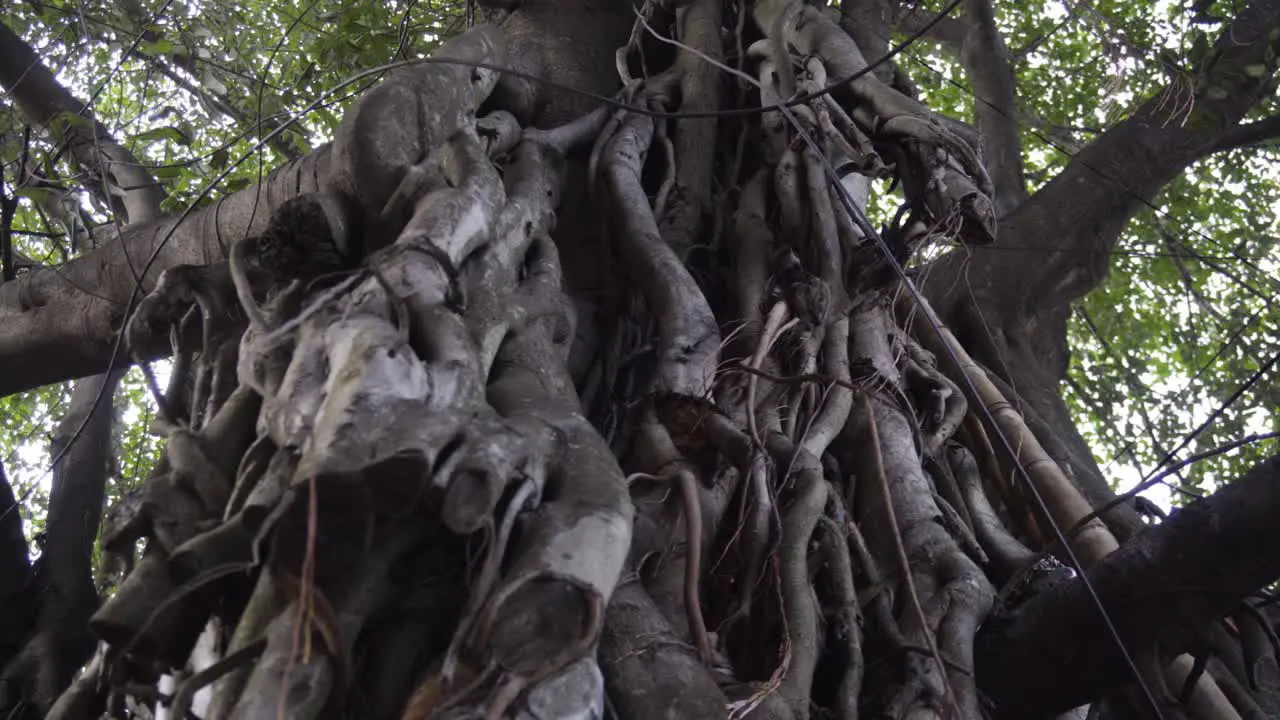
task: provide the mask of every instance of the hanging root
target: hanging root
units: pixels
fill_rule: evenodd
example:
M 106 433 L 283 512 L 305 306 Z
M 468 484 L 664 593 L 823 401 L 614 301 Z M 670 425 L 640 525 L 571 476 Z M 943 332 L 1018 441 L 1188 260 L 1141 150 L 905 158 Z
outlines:
M 844 642 L 845 668 L 838 687 L 836 711 L 841 718 L 850 719 L 858 717 L 858 707 L 864 672 L 864 662 L 862 650 L 862 623 L 846 534 L 841 525 L 829 516 L 819 518 L 818 525 L 822 532 L 821 543 L 822 553 L 833 590 L 835 625 L 832 631 L 834 637 Z M 839 504 L 839 499 L 833 496 L 832 503 Z
M 776 443 L 775 463 L 791 471 L 782 475 L 784 484 L 793 484 L 795 497 L 783 516 L 779 558 L 782 570 L 781 589 L 791 652 L 790 664 L 778 691 L 791 707 L 794 718 L 809 718 L 810 690 L 819 653 L 819 633 L 817 611 L 809 578 L 807 557 L 811 538 L 828 500 L 828 488 L 816 459 L 805 451 L 789 447 L 790 443 L 778 437 Z

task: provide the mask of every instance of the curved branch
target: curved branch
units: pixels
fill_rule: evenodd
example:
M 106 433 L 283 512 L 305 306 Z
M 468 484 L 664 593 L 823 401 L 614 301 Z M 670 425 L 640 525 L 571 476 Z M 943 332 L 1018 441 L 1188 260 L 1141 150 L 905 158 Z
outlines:
M 1197 635 L 1218 619 L 1237 608 L 1242 597 L 1280 578 L 1280 553 L 1262 549 L 1280 546 L 1280 457 L 1272 457 L 1211 496 L 1175 512 L 1166 521 L 1135 538 L 1088 569 L 1089 580 L 1129 647 L 1152 647 L 1158 638 L 1161 651 L 1175 654 L 1192 648 Z M 991 621 L 980 633 L 976 658 L 983 689 L 998 704 L 1002 717 L 1033 717 L 1066 710 L 1108 693 L 1127 679 L 1125 664 L 1079 577 L 1031 599 L 1002 622 Z
M 1223 31 L 1210 55 L 1216 58 L 1194 78 L 1195 96 L 1187 103 L 1168 102 L 1167 94 L 1181 91 L 1185 97 L 1187 79 L 1180 79 L 1142 104 L 1132 116 L 1110 128 L 1077 155 L 1060 174 L 1001 221 L 998 234 L 1001 242 L 1041 252 L 996 252 L 951 253 L 932 269 L 934 304 L 945 318 L 951 307 L 975 294 L 989 320 L 1004 323 L 1037 313 L 1057 311 L 1097 286 L 1107 273 L 1109 254 L 1130 217 L 1148 205 L 1162 187 L 1194 162 L 1213 150 L 1261 98 L 1275 69 L 1280 40 L 1273 31 L 1280 26 L 1280 0 L 1255 0 Z M 970 283 L 950 282 L 963 264 Z
M 109 187 L 106 191 L 108 201 L 124 223 L 152 220 L 163 196 L 163 191 L 148 171 L 111 137 L 106 128 L 94 118 L 89 106 L 73 97 L 40 60 L 33 49 L 5 25 L 0 24 L 0 83 L 32 124 L 53 129 L 59 140 L 67 144 L 76 162 L 86 169 L 98 172 Z

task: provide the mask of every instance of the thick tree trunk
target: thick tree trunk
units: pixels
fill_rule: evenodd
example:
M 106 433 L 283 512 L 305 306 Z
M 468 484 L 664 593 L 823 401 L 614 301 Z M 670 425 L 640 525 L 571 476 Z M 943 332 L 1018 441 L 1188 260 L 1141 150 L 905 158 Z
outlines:
M 1110 668 L 1156 667 L 1140 684 L 1150 700 L 1202 718 L 1245 715 L 1261 691 L 1201 680 L 1185 709 L 1149 686 L 1186 639 L 1151 617 L 1221 632 L 1221 612 L 1278 574 L 1273 555 L 1252 563 L 1241 549 L 1271 516 L 1242 500 L 1253 479 L 1124 547 L 1090 514 L 1071 440 L 1054 433 L 1054 365 L 1033 364 L 1040 385 L 1011 392 L 998 350 L 1049 336 L 983 334 L 966 304 L 933 288 L 951 335 L 899 264 L 924 241 L 990 242 L 1045 201 L 1034 195 L 997 226 L 994 193 L 1020 184 L 1018 164 L 1005 155 L 991 164 L 995 182 L 962 134 L 868 70 L 869 51 L 818 8 L 796 0 L 646 6 L 639 24 L 628 2 L 539 0 L 447 42 L 432 62 L 395 72 L 348 113 L 332 146 L 273 176 L 266 216 L 225 218 L 230 235 L 209 233 L 219 214 L 141 229 L 68 272 L 94 276 L 93 262 L 160 246 L 157 226 L 188 234 L 193 247 L 163 250 L 127 334 L 136 352 L 196 306 L 216 328 L 181 356 L 194 381 L 172 385 L 169 447 L 138 503 L 117 513 L 102 539 L 109 552 L 147 545 L 142 559 L 91 622 L 109 649 L 48 714 L 63 719 L 160 681 L 163 713 L 204 717 L 602 717 L 606 700 L 619 718 L 1037 716 L 1118 694 L 1132 676 L 1077 669 L 1092 657 L 1036 653 L 1042 638 L 1086 637 Z M 118 321 L 135 287 L 125 273 L 99 279 L 115 304 L 72 292 L 45 273 L 0 289 L 0 306 L 19 317 L 73 307 Z M 864 215 L 866 177 L 885 172 L 890 159 L 922 220 L 880 236 Z M 1123 568 L 1194 586 L 1231 577 L 1163 616 L 1127 600 Z M 0 325 L 0 361 L 51 349 Z M 995 53 L 989 8 L 973 2 L 973 44 Z M 1233 101 L 1209 107 L 1232 125 L 1254 85 L 1235 79 Z M 1115 601 L 1123 648 L 1108 646 L 1095 618 Z M 735 68 L 733 83 L 713 81 L 698 59 Z M 1054 590 L 1071 571 L 1046 556 L 1058 555 L 1090 571 Z M 312 179 L 301 195 L 282 184 L 302 172 Z M 680 112 L 731 108 L 712 122 Z M 63 366 L 101 361 L 101 347 Z M 1008 137 L 989 117 L 977 132 Z M 1248 21 L 1272 19 L 1261 0 Z M 61 342 L 89 336 L 65 326 Z M 1177 149 L 1205 141 L 1176 135 Z M 1099 233 L 1123 219 L 1096 219 Z M 676 50 L 649 32 L 671 33 Z

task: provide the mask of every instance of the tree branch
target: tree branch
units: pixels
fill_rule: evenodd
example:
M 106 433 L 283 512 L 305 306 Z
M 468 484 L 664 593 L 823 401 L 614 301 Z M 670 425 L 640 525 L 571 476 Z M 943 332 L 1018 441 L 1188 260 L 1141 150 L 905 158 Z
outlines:
M 1174 512 L 1167 521 L 1146 531 L 1090 568 L 1089 579 L 1129 649 L 1154 648 L 1171 655 L 1191 650 L 1210 625 L 1236 608 L 1244 596 L 1280 578 L 1280 553 L 1261 550 L 1280 546 L 1280 457 L 1272 457 L 1211 496 Z M 1130 677 L 1122 657 L 1081 580 L 1076 578 L 1030 599 L 1009 617 L 991 620 L 980 633 L 976 667 L 980 685 L 997 705 L 1000 717 L 1035 717 L 1063 711 L 1109 693 Z
M 1195 95 L 1188 99 L 1187 79 L 1148 100 L 1132 116 L 1109 129 L 1083 150 L 1049 183 L 1001 221 L 995 246 L 950 253 L 928 267 L 921 282 L 935 309 L 965 343 L 977 348 L 975 358 L 1002 376 L 1039 415 L 1068 455 L 1057 458 L 1065 463 L 1094 507 L 1115 498 L 1056 388 L 1068 368 L 1066 329 L 1071 303 L 1098 285 L 1107 274 L 1109 255 L 1127 222 L 1168 182 L 1205 154 L 1258 102 L 1276 68 L 1275 54 L 1280 38 L 1271 34 L 1280 24 L 1280 0 L 1255 0 L 1224 30 L 1210 56 L 1216 58 L 1194 81 Z M 1139 517 L 1123 506 L 1104 517 L 1122 541 L 1143 527 Z M 1038 252 L 1002 252 L 1004 244 Z M 1183 102 L 1173 102 L 1169 96 L 1180 92 Z
M 978 131 L 984 164 L 996 188 L 995 203 L 997 217 L 1001 217 L 1024 201 L 1027 196 L 1023 174 L 1022 152 L 1016 97 L 1016 82 L 1010 54 L 995 23 L 994 12 L 990 0 L 966 0 L 963 18 L 943 18 L 926 33 L 925 37 L 936 42 L 960 61 L 966 69 L 974 98 L 974 123 Z M 903 9 L 900 5 L 892 23 L 900 32 L 918 33 L 936 18 L 936 14 L 917 7 Z
M 893 19 L 893 26 L 902 33 L 911 34 L 919 32 L 922 28 L 929 27 L 924 37 L 938 43 L 958 55 L 969 31 L 967 23 L 961 19 L 949 17 L 943 18 L 930 28 L 930 23 L 934 22 L 937 14 L 918 6 L 913 6 Z
M 2 464 L 0 464 L 0 576 L 6 579 L 0 589 L 0 668 L 6 665 L 12 656 L 20 649 L 29 629 L 30 614 L 35 610 L 30 585 L 32 569 L 18 501 L 7 478 Z
M 37 588 L 41 600 L 34 630 L 17 656 L 4 666 L 4 678 L 24 689 L 23 696 L 46 714 L 91 654 L 96 643 L 88 622 L 100 602 L 93 580 L 93 549 L 101 517 L 112 446 L 113 395 L 125 371 L 120 368 L 76 381 L 67 410 L 59 424 L 49 450 L 55 459 L 43 550 Z M 106 182 L 95 185 L 104 202 L 125 215 L 116 220 L 142 224 L 160 218 L 164 194 L 155 178 L 91 116 L 51 74 L 25 44 L 0 27 L 0 46 L 18 53 L 27 64 L 25 76 L 13 83 L 5 83 L 24 111 L 48 111 L 48 117 L 28 117 L 29 122 L 46 124 L 64 114 L 88 118 L 89 123 L 56 123 L 51 128 L 56 139 L 73 148 L 73 159 L 87 172 L 99 167 Z
M 3 680 L 22 688 L 20 695 L 46 713 L 73 678 L 75 673 L 91 656 L 96 643 L 88 623 L 99 602 L 92 571 L 92 553 L 101 515 L 111 450 L 112 394 L 124 372 L 120 370 L 76 382 L 67 410 L 56 431 L 49 451 L 60 458 L 54 466 L 46 529 L 46 538 L 41 557 L 42 570 L 38 575 L 39 610 L 21 651 L 4 668 Z
M 1194 81 L 1195 95 L 1189 98 L 1188 80 L 1183 78 L 1145 102 L 1132 116 L 1112 127 L 1074 157 L 1060 174 L 1002 221 L 994 251 L 978 249 L 946 258 L 931 276 L 948 279 L 963 264 L 971 283 L 962 288 L 940 288 L 935 306 L 947 307 L 973 291 L 989 321 L 1008 322 L 1061 309 L 1091 290 L 1106 276 L 1109 254 L 1129 218 L 1148 205 L 1162 187 L 1211 150 L 1259 100 L 1276 66 L 1275 56 L 1280 40 L 1267 35 L 1280 25 L 1280 0 L 1256 0 L 1222 33 L 1211 56 L 1217 57 Z M 1043 252 L 999 252 L 1001 242 L 1025 248 L 1043 248 Z M 1184 102 L 1169 101 L 1180 92 Z
M 1212 153 L 1261 145 L 1280 139 L 1280 115 L 1276 115 L 1254 122 L 1237 126 L 1222 134 L 1212 148 Z
M 122 230 L 105 225 L 99 249 L 58 267 L 34 270 L 0 286 L 0 365 L 10 369 L 0 381 L 0 396 L 61 380 L 98 374 L 106 370 L 123 312 L 142 277 L 144 291 L 164 269 L 180 264 L 204 264 L 223 259 L 231 242 L 262 230 L 274 209 L 297 193 L 318 190 L 320 173 L 327 168 L 328 147 L 270 173 L 261 185 L 232 194 L 185 218 L 157 220 L 163 192 L 148 171 L 63 87 L 23 40 L 0 24 L 0 82 L 32 123 L 51 127 L 71 148 L 74 160 L 86 168 L 106 168 L 102 175 L 113 210 L 132 227 Z M 169 350 L 167 339 L 157 338 L 156 346 L 137 349 L 152 358 Z M 78 121 L 58 122 L 70 116 Z M 122 355 L 116 362 L 129 363 Z
M 275 133 L 284 124 L 279 117 L 263 117 L 258 113 L 251 113 L 257 117 L 249 118 L 252 107 L 247 110 L 238 107 L 226 93 L 219 93 L 209 88 L 196 84 L 176 71 L 164 59 L 136 49 L 133 53 L 155 68 L 177 85 L 193 95 L 202 99 L 231 119 L 242 124 L 259 138 L 266 138 L 265 142 L 285 159 L 295 160 L 306 154 L 307 146 L 301 135 L 295 132 Z M 132 30 L 140 35 L 144 41 L 154 43 L 163 37 L 150 26 L 151 20 L 136 0 L 122 0 L 117 3 L 132 26 Z M 193 79 L 202 77 L 192 56 L 169 52 L 167 59 Z
M 997 217 L 1003 217 L 1007 212 L 1021 204 L 1027 197 L 1023 175 L 1022 150 L 1016 113 L 1016 91 L 1014 71 L 1002 36 L 996 25 L 991 0 L 966 0 L 965 18 L 969 27 L 961 46 L 960 57 L 965 67 L 975 96 L 974 118 L 984 146 L 979 150 L 995 187 L 995 204 Z
M 161 271 L 179 264 L 203 265 L 225 259 L 230 245 L 243 237 L 263 232 L 272 213 L 288 200 L 300 194 L 317 191 L 328 170 L 329 145 L 270 173 L 261 184 L 238 191 L 186 216 L 164 219 L 120 230 L 118 237 L 106 238 L 98 248 L 59 267 L 34 270 L 0 286 L 0 365 L 8 369 L 0 379 L 0 397 L 61 380 L 101 373 L 106 369 L 125 307 L 138 285 L 135 278 L 143 275 L 142 292 L 150 290 Z M 155 343 L 133 348 L 149 359 L 169 353 L 168 338 L 155 338 Z M 154 260 L 144 276 L 142 271 L 154 253 Z
M 155 179 L 120 146 L 112 140 L 106 128 L 96 121 L 87 105 L 72 96 L 41 61 L 32 48 L 5 25 L 0 24 L 0 83 L 32 125 L 54 131 L 68 146 L 75 161 L 86 169 L 97 173 L 108 186 L 105 193 L 113 211 L 126 223 L 150 218 L 150 208 L 158 208 L 163 193 Z
M 60 380 L 101 373 L 107 366 L 124 309 L 137 288 L 136 276 L 151 259 L 141 290 L 148 291 L 161 271 L 179 264 L 206 264 L 225 259 L 231 243 L 264 230 L 274 210 L 298 195 L 315 192 L 330 181 L 331 145 L 326 145 L 270 173 L 263 182 L 227 196 L 183 218 L 167 219 L 128 228 L 93 252 L 57 268 L 30 272 L 0 287 L 0 366 L 7 370 L 0 378 L 0 397 Z M 611 51 L 592 43 L 585 48 L 558 40 L 576 32 L 609 33 L 607 37 L 624 36 L 635 16 L 629 11 L 619 12 L 619 3 L 592 3 L 579 16 L 567 16 L 553 4 L 534 3 L 520 8 L 500 25 L 503 42 L 518 42 L 523 49 L 521 56 L 510 58 L 507 66 L 529 78 L 543 75 L 552 67 L 560 83 L 605 95 L 617 88 Z M 496 104 L 508 109 L 525 124 L 550 127 L 578 117 L 596 107 L 596 101 L 513 76 L 503 76 L 492 96 Z M 152 338 L 152 343 L 130 349 L 150 359 L 169 352 L 168 338 Z M 7 72 L 11 66 L 0 54 L 0 66 Z

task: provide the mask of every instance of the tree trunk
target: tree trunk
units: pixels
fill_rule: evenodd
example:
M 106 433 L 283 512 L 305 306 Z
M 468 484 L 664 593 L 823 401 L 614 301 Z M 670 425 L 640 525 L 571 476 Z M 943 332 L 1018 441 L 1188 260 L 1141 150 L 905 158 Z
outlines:
M 138 353 L 196 306 L 212 329 L 182 351 L 193 382 L 172 385 L 168 451 L 138 503 L 104 529 L 103 547 L 121 552 L 145 541 L 144 556 L 91 622 L 109 649 L 48 715 L 77 718 L 86 697 L 118 713 L 136 687 L 160 684 L 159 715 L 208 718 L 307 717 L 733 718 L 1050 716 L 1084 702 L 1200 717 L 1244 716 L 1273 699 L 1259 685 L 1193 677 L 1184 707 L 1160 681 L 1196 646 L 1185 638 L 1222 630 L 1221 615 L 1280 572 L 1271 562 L 1218 563 L 1210 546 L 1177 576 L 1181 588 L 1233 577 L 1154 623 L 1128 623 L 1144 606 L 1124 604 L 1115 648 L 1092 612 L 1166 571 L 1205 526 L 1243 523 L 1226 537 L 1236 557 L 1269 517 L 1230 494 L 1122 549 L 1113 530 L 1089 517 L 1104 492 L 1081 493 L 1071 440 L 1056 434 L 1054 364 L 1021 399 L 1006 390 L 989 348 L 1022 340 L 980 335 L 956 297 L 918 290 L 901 262 L 925 242 L 992 243 L 1013 221 L 996 219 L 995 191 L 1021 184 L 1018 163 L 1003 155 L 996 184 L 964 135 L 870 71 L 864 50 L 830 15 L 799 0 L 689 0 L 673 8 L 603 0 L 536 1 L 505 11 L 445 44 L 430 62 L 397 70 L 348 112 L 332 145 L 275 175 L 268 189 L 310 167 L 306 192 L 271 198 L 258 218 L 235 217 L 212 239 L 213 216 L 135 230 L 93 262 L 138 244 L 162 259 L 126 329 Z M 118 322 L 124 311 L 35 275 L 0 291 L 0 308 L 22 296 L 43 311 L 77 303 Z M 892 163 L 915 213 L 881 236 L 865 217 L 867 177 L 888 175 Z M 1074 674 L 1090 657 L 1032 652 L 1051 629 L 1055 641 L 1082 632 L 1119 672 Z M 50 349 L 0 329 L 0 359 Z M 193 244 L 164 249 L 157 230 L 176 226 Z M 134 293 L 122 277 L 98 278 L 117 302 Z M 92 368 L 102 349 L 65 366 Z M 1168 562 L 1135 563 L 1146 549 Z M 979 132 L 1008 135 L 988 118 Z M 67 273 L 96 275 L 87 261 Z

